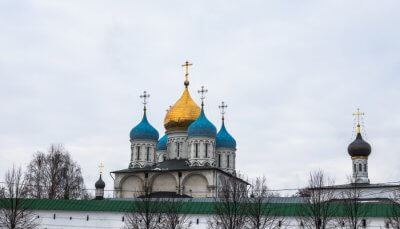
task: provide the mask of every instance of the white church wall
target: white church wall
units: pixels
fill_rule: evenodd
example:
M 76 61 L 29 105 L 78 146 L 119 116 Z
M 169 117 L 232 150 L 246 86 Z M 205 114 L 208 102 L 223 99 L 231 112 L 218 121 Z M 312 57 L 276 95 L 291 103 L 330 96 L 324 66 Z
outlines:
M 216 182 L 215 175 L 218 172 L 214 170 L 194 170 L 190 171 L 163 171 L 161 174 L 159 171 L 155 172 L 147 172 L 131 174 L 127 173 L 116 173 L 114 184 L 114 198 L 132 198 L 143 192 L 143 189 L 146 179 L 151 188 L 151 192 L 174 192 L 178 194 L 180 193 L 189 195 L 193 197 L 214 197 L 215 195 Z M 180 187 L 181 192 L 178 191 Z M 145 177 L 147 173 L 147 179 Z
M 152 192 L 176 192 L 177 183 L 176 180 L 175 176 L 169 173 L 162 173 L 155 175 L 152 179 L 152 183 L 151 188 L 152 186 Z
M 399 186 L 394 186 L 392 187 L 378 187 L 372 188 L 374 187 L 364 188 L 360 188 L 356 191 L 359 193 L 359 197 L 369 199 L 378 198 L 382 199 L 383 198 L 392 198 L 393 196 L 394 191 L 395 191 L 399 190 Z M 334 192 L 334 196 L 339 199 L 346 197 L 347 192 L 348 193 L 355 192 L 348 189 L 343 189 L 345 188 L 341 189 L 335 189 Z
M 167 147 L 168 153 L 168 158 L 171 159 L 176 159 L 178 158 L 183 159 L 187 159 L 188 157 L 188 149 L 187 136 L 187 132 L 184 132 L 179 131 L 175 132 L 172 132 L 168 133 Z M 178 148 L 177 143 L 180 143 L 179 150 L 179 158 L 178 155 Z
M 194 197 L 210 197 L 208 186 L 209 185 L 207 180 L 204 175 L 197 173 L 192 173 L 194 174 L 187 175 L 182 183 L 184 188 L 184 194 Z
M 124 198 L 131 198 L 137 196 L 142 192 L 143 192 L 143 183 L 142 179 L 137 176 L 131 175 L 122 180 L 121 191 L 121 197 Z

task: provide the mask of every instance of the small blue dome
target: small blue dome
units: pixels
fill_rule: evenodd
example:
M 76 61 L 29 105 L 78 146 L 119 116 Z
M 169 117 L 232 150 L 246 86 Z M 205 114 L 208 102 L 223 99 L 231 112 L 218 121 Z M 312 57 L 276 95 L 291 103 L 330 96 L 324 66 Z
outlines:
M 145 112 L 142 119 L 140 123 L 131 130 L 130 135 L 130 139 L 133 140 L 151 140 L 158 141 L 159 135 L 158 131 L 149 123 L 147 119 L 146 112 Z
M 216 128 L 206 117 L 204 113 L 204 109 L 202 108 L 200 114 L 196 120 L 188 127 L 188 136 L 191 137 L 195 137 L 193 136 L 200 137 L 210 137 L 215 138 L 216 136 Z
M 222 126 L 216 137 L 216 148 L 227 148 L 236 149 L 236 142 L 234 138 L 228 133 L 223 122 Z
M 158 142 L 157 146 L 156 147 L 157 152 L 159 150 L 167 150 L 167 142 L 168 138 L 167 135 L 164 135 Z

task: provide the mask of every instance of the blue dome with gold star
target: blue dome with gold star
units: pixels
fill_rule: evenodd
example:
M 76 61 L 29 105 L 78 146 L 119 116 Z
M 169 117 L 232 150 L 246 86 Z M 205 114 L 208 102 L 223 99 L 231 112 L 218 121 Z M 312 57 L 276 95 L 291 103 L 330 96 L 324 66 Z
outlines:
M 159 137 L 159 134 L 157 130 L 149 123 L 147 119 L 146 113 L 145 111 L 142 119 L 141 122 L 130 131 L 130 139 L 133 140 L 151 140 L 158 141 Z
M 161 138 L 160 138 L 156 147 L 157 152 L 159 150 L 167 150 L 167 142 L 168 138 L 167 135 L 165 135 Z
M 196 120 L 188 127 L 188 136 L 191 137 L 209 137 L 214 138 L 216 137 L 216 133 L 217 131 L 215 126 L 209 121 L 205 115 L 203 107 L 200 114 Z
M 223 121 L 222 126 L 216 137 L 216 148 L 227 148 L 236 149 L 236 142 L 234 138 L 229 134 L 225 127 L 225 126 Z

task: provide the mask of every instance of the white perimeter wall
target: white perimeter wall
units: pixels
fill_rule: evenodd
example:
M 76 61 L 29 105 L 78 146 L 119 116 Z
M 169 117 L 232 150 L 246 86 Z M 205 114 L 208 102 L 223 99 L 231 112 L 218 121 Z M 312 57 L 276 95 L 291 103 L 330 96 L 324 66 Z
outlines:
M 84 212 L 62 211 L 38 211 L 40 225 L 38 229 L 68 229 L 72 228 L 77 229 L 89 229 L 93 228 L 104 229 L 122 229 L 125 223 L 122 221 L 123 213 L 103 212 Z M 192 221 L 192 229 L 207 229 L 207 222 L 210 216 L 208 215 L 191 215 L 189 220 Z M 381 218 L 369 218 L 367 221 L 367 228 L 385 228 L 385 219 Z M 281 228 L 301 228 L 299 225 L 299 221 L 294 218 L 287 218 L 283 220 L 283 225 Z M 199 222 L 197 225 L 197 218 Z M 53 218 L 55 213 L 55 219 Z M 89 219 L 87 220 L 88 215 Z

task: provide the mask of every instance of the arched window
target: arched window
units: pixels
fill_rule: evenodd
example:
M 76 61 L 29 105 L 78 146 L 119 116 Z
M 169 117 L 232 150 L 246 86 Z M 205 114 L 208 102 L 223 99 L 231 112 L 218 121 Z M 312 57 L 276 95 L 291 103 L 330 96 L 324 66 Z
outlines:
M 218 166 L 220 169 L 221 165 L 221 154 L 218 154 Z
M 362 164 L 359 164 L 359 172 L 362 172 Z
M 228 153 L 227 158 L 227 168 L 231 167 L 230 166 L 230 156 Z
M 146 154 L 146 160 L 149 161 L 150 159 L 150 147 L 147 147 L 146 151 L 147 149 Z
M 136 147 L 137 151 L 136 160 L 140 160 L 140 146 L 138 146 Z
M 195 143 L 195 158 L 198 158 L 199 144 L 197 143 Z
M 364 172 L 367 172 L 367 166 L 368 165 L 364 164 Z
M 177 157 L 180 157 L 180 144 L 178 141 L 176 144 L 176 149 Z
M 205 158 L 208 158 L 208 143 L 205 143 Z

